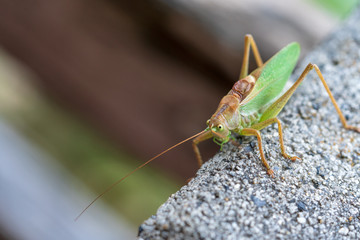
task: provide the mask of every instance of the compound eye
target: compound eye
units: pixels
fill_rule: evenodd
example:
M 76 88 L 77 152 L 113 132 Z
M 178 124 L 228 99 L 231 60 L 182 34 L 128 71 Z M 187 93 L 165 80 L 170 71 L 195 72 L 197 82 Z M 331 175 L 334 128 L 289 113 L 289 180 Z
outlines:
M 208 124 L 209 126 L 210 120 L 209 118 L 206 122 L 207 126 Z
M 217 127 L 218 130 L 221 131 L 224 129 L 223 125 L 219 124 Z

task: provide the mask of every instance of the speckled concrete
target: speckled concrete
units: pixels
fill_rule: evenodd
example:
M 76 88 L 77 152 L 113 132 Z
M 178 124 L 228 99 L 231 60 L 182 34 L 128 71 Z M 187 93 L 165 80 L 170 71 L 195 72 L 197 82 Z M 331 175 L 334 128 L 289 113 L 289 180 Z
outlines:
M 145 221 L 139 228 L 140 239 L 321 239 L 360 239 L 360 134 L 344 129 L 317 75 L 313 72 L 304 81 L 279 116 L 283 124 L 284 140 L 288 153 L 302 157 L 300 161 L 292 162 L 283 158 L 279 148 L 277 126 L 270 126 L 262 131 L 265 154 L 275 173 L 274 180 L 268 176 L 260 160 L 256 139 L 252 137 L 238 137 L 238 141 L 242 143 L 240 149 L 228 143 L 222 151 L 204 164 L 199 170 L 195 178 L 173 195 L 158 209 L 157 214 Z M 358 11 L 334 34 L 305 59 L 292 77 L 293 82 L 309 62 L 316 63 L 320 68 L 349 123 L 360 127 L 360 11 Z

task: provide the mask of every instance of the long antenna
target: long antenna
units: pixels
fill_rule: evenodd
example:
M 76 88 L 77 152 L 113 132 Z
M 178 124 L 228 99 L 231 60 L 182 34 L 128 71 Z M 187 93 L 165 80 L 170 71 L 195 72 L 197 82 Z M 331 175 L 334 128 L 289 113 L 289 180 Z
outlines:
M 105 194 L 108 192 L 121 182 L 134 173 L 152 161 L 164 154 L 176 147 L 204 133 L 207 130 L 204 130 L 200 132 L 176 144 L 160 153 L 147 161 L 132 171 L 127 174 L 123 177 L 115 182 L 106 189 L 94 199 L 91 203 L 87 205 L 75 219 L 76 222 L 86 210 L 94 203 Z

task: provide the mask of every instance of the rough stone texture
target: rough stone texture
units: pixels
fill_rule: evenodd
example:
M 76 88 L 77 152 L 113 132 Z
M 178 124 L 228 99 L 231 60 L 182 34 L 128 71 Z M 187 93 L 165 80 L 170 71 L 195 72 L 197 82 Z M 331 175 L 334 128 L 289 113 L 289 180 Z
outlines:
M 260 160 L 256 139 L 252 137 L 238 137 L 242 143 L 240 149 L 228 143 L 224 149 L 202 166 L 194 179 L 172 196 L 158 209 L 157 214 L 145 221 L 139 228 L 139 239 L 293 239 L 336 239 L 341 238 L 360 239 L 360 190 L 360 134 L 346 130 L 342 127 L 338 116 L 316 74 L 313 71 L 295 93 L 279 116 L 282 122 L 286 148 L 289 154 L 301 157 L 300 161 L 292 162 L 283 158 L 279 148 L 277 126 L 271 126 L 262 130 L 263 142 L 266 156 L 276 175 L 274 179 L 268 176 Z M 349 123 L 360 127 L 360 11 L 358 11 L 324 43 L 316 49 L 301 63 L 292 78 L 293 82 L 309 62 L 316 63 L 320 68 Z

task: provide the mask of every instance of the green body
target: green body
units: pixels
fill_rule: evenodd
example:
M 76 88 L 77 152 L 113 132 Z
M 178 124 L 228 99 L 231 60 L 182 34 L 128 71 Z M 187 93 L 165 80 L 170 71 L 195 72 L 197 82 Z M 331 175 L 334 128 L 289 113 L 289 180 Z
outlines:
M 282 92 L 298 60 L 300 52 L 300 47 L 298 43 L 291 43 L 278 52 L 278 53 L 271 58 L 261 67 L 253 71 L 250 75 L 255 77 L 258 76 L 254 87 L 248 96 L 240 103 L 239 110 L 240 114 L 245 117 L 257 114 L 260 118 L 250 123 L 250 126 L 254 124 L 277 116 L 287 102 L 287 100 L 277 104 L 274 104 Z
M 209 120 L 207 129 L 213 133 L 215 141 L 221 145 L 230 140 L 231 132 L 235 132 L 241 135 L 248 135 L 241 130 L 248 128 L 260 130 L 269 124 L 262 125 L 261 123 L 269 119 L 275 118 L 287 102 L 293 91 L 287 92 L 281 95 L 286 84 L 298 60 L 300 52 L 300 47 L 298 43 L 291 43 L 285 47 L 261 66 L 255 70 L 245 78 L 241 79 L 235 84 L 233 88 L 221 101 L 216 111 Z M 236 92 L 235 87 L 241 81 L 246 84 L 253 84 L 253 87 L 248 90 L 243 88 Z M 241 90 L 247 96 L 242 99 L 239 95 Z

